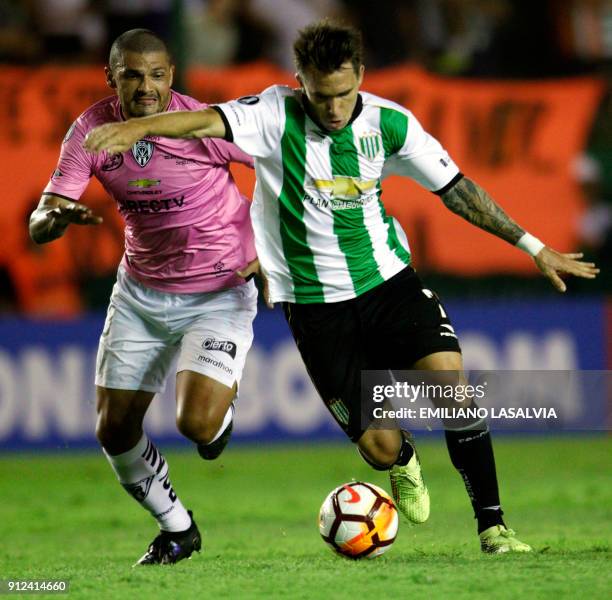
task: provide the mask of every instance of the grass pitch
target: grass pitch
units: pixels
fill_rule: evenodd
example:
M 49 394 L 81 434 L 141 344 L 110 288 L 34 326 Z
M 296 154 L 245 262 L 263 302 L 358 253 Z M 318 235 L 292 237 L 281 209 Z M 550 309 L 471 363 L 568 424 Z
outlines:
M 402 523 L 395 546 L 384 556 L 370 561 L 350 561 L 334 555 L 319 538 L 316 518 L 320 504 L 332 488 L 352 478 L 368 480 L 390 490 L 386 475 L 369 470 L 349 443 L 330 446 L 229 447 L 219 461 L 204 464 L 194 452 L 166 452 L 174 487 L 186 506 L 193 509 L 203 537 L 204 551 L 172 567 L 130 568 L 156 534 L 155 522 L 120 487 L 101 453 L 36 456 L 6 455 L 0 459 L 0 579 L 70 579 L 69 598 L 339 598 L 576 598 L 611 598 L 610 542 L 612 526 L 611 438 L 518 439 L 497 437 L 496 453 L 507 524 L 536 549 L 532 555 L 481 556 L 469 503 L 461 481 L 451 465 L 442 439 L 420 443 L 419 447 L 432 499 L 432 514 L 427 524 L 411 528 Z

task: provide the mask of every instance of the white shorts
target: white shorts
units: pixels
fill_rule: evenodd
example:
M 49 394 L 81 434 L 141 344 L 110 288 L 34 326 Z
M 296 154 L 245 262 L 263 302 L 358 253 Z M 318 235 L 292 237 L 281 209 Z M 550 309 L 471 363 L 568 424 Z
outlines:
M 104 328 L 99 343 L 96 365 L 96 385 L 108 388 L 160 392 L 165 389 L 165 381 L 178 355 L 176 372 L 190 370 L 210 377 L 229 387 L 240 381 L 247 354 L 253 339 L 252 323 L 256 314 L 257 302 L 257 290 L 253 282 L 216 292 L 182 294 L 162 292 L 148 288 L 130 276 L 120 266 L 111 297 Z

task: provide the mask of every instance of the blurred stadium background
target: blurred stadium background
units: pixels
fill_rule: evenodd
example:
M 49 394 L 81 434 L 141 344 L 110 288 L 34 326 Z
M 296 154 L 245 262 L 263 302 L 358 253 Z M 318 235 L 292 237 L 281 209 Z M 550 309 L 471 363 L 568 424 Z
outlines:
M 51 450 L 68 456 L 76 449 L 95 448 L 93 370 L 97 341 L 122 248 L 122 223 L 113 203 L 94 181 L 83 199 L 106 218 L 102 227 L 70 229 L 61 241 L 38 247 L 28 240 L 27 219 L 55 166 L 61 140 L 74 119 L 93 102 L 109 94 L 102 71 L 110 40 L 132 27 L 150 27 L 170 40 L 178 68 L 177 88 L 209 103 L 260 91 L 270 84 L 293 82 L 290 45 L 296 29 L 324 15 L 339 16 L 363 29 L 366 47 L 366 89 L 405 104 L 446 147 L 465 173 L 479 181 L 524 227 L 560 251 L 582 250 L 603 269 L 598 281 L 569 281 L 567 294 L 560 297 L 536 271 L 528 256 L 464 223 L 445 209 L 438 199 L 406 181 L 387 181 L 385 205 L 402 223 L 411 241 L 416 266 L 426 282 L 441 295 L 460 334 L 468 369 L 609 370 L 612 360 L 612 0 L 603 0 L 251 0 L 0 0 L 0 160 L 3 176 L 3 217 L 0 223 L 0 450 L 0 469 L 13 474 L 19 451 Z M 262 305 L 241 391 L 234 444 L 342 440 L 313 390 L 279 310 L 267 311 Z M 148 418 L 149 434 L 164 447 L 186 445 L 175 432 L 171 381 L 165 396 L 153 405 Z M 243 192 L 252 194 L 252 174 L 235 170 Z M 609 405 L 597 407 L 599 423 L 609 427 L 612 411 Z M 579 430 L 581 416 L 593 410 L 585 396 L 572 426 Z M 128 504 L 118 487 L 114 499 Z M 239 452 L 247 461 L 250 444 Z M 108 485 L 115 484 L 108 468 Z

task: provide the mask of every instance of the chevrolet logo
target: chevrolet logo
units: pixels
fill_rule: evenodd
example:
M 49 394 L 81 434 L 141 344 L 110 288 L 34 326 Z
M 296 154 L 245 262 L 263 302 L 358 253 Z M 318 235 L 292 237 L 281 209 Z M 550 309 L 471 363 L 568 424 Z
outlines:
M 348 200 L 358 200 L 362 195 L 372 191 L 376 186 L 378 180 L 360 180 L 356 178 L 348 177 L 338 176 L 331 180 L 324 180 L 314 179 L 314 186 L 320 192 L 328 194 L 333 198 Z
M 161 180 L 157 179 L 138 179 L 136 180 L 130 180 L 127 184 L 131 187 L 146 188 L 156 186 L 160 184 Z

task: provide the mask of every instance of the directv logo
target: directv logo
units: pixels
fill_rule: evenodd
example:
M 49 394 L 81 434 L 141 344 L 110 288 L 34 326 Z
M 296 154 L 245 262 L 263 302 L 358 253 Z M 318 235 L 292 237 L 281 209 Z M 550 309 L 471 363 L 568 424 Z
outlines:
M 236 352 L 236 345 L 234 342 L 230 341 L 217 340 L 213 338 L 206 338 L 202 344 L 202 348 L 206 350 L 219 351 L 225 352 L 233 358 L 235 358 Z

